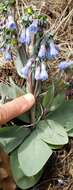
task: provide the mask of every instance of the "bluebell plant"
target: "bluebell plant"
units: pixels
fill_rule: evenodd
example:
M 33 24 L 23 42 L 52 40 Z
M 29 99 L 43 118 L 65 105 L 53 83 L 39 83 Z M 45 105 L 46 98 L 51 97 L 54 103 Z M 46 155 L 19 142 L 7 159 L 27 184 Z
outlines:
M 29 7 L 24 9 L 18 16 L 20 17 L 17 21 L 17 14 L 14 19 L 13 14 L 8 12 L 8 16 L 9 17 L 5 18 L 5 23 L 3 31 L 4 42 L 1 48 L 3 48 L 3 52 L 6 62 L 13 60 L 13 54 L 16 49 L 16 55 L 14 65 L 16 68 L 18 74 L 24 81 L 24 85 L 21 90 L 18 86 L 16 86 L 12 80 L 11 87 L 7 86 L 9 90 L 8 98 L 11 91 L 11 95 L 12 99 L 22 94 L 30 92 L 35 96 L 35 105 L 26 113 L 17 118 L 16 118 L 18 122 L 15 123 L 15 121 L 9 123 L 9 126 L 6 124 L 7 130 L 1 130 L 0 136 L 2 133 L 5 137 L 1 139 L 1 135 L 0 138 L 0 145 L 2 142 L 5 149 L 8 154 L 9 152 L 12 174 L 14 179 L 18 187 L 22 189 L 27 189 L 35 185 L 40 178 L 44 169 L 44 167 L 47 161 L 52 154 L 53 150 L 51 149 L 61 148 L 61 145 L 67 144 L 68 140 L 67 132 L 73 135 L 73 130 L 71 131 L 73 125 L 72 121 L 65 123 L 66 115 L 68 120 L 68 110 L 70 107 L 66 107 L 65 96 L 65 89 L 67 88 L 67 84 L 63 77 L 62 79 L 64 73 L 66 78 L 66 69 L 73 66 L 73 61 L 69 60 L 62 61 L 56 65 L 56 71 L 55 78 L 52 73 L 52 63 L 59 55 L 60 51 L 53 36 L 48 32 L 46 32 L 47 27 L 49 27 L 46 16 L 38 11 L 39 10 L 34 11 L 31 7 Z M 68 123 L 72 125 L 69 131 L 68 124 Z M 73 111 L 73 107 L 71 103 L 72 108 L 71 115 Z M 65 115 L 65 121 L 63 115 L 63 111 Z M 65 108 L 61 107 L 65 104 Z M 66 124 L 67 126 L 67 131 L 66 130 Z

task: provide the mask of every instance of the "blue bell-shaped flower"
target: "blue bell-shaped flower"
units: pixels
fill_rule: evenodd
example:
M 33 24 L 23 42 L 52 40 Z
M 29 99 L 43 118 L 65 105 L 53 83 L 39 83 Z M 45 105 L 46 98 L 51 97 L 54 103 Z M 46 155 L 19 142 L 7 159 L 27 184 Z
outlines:
M 29 73 L 29 70 L 33 62 L 33 58 L 30 58 L 27 63 L 21 70 L 21 74 L 23 74 L 25 78 L 27 78 Z
M 25 44 L 26 42 L 26 36 L 25 29 L 23 29 L 20 35 L 20 36 L 19 40 L 21 44 Z
M 35 72 L 35 80 L 40 80 L 40 66 L 37 66 Z
M 48 50 L 47 51 L 47 57 L 48 59 L 52 59 L 57 57 L 59 53 L 59 49 L 58 48 L 54 43 L 53 41 L 50 41 Z
M 27 78 L 28 77 L 29 69 L 27 66 L 27 65 L 21 69 L 21 74 L 25 75 L 24 76 L 24 78 Z
M 38 20 L 33 20 L 32 24 L 29 26 L 29 28 L 30 32 L 36 34 L 38 31 Z
M 15 30 L 16 28 L 16 24 L 14 20 L 13 16 L 10 15 L 10 17 L 9 15 L 6 23 L 6 27 L 11 30 Z
M 43 60 L 46 59 L 46 49 L 45 44 L 41 44 L 41 46 L 38 53 L 38 57 Z
M 26 44 L 29 45 L 30 45 L 31 41 L 31 36 L 29 28 L 29 26 L 26 30 Z
M 61 61 L 58 66 L 58 67 L 61 71 L 64 70 L 72 65 L 73 65 L 73 61 L 69 60 L 70 61 Z
M 48 74 L 46 70 L 45 64 L 43 62 L 41 66 L 41 67 L 40 80 L 44 81 L 48 79 Z
M 19 42 L 26 45 L 30 45 L 31 40 L 31 36 L 30 33 L 29 28 L 26 28 L 26 30 L 24 29 L 22 30 L 19 41 L 21 41 Z
M 12 57 L 11 52 L 7 51 L 6 51 L 4 55 L 5 60 L 7 61 L 11 61 Z

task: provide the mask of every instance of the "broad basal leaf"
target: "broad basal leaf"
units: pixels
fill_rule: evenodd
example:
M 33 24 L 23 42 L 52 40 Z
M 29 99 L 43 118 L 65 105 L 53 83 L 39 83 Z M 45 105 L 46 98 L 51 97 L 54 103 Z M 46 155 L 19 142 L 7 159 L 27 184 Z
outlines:
M 52 113 L 52 114 L 48 116 L 48 118 L 58 122 L 60 124 L 66 128 L 67 132 L 72 129 L 73 129 L 73 101 L 71 100 L 67 101 L 66 101 L 61 105 L 62 106 L 58 108 L 60 109 L 58 109 Z
M 50 86 L 49 87 L 47 91 L 44 96 L 43 101 L 42 103 L 43 107 L 48 107 L 48 109 L 51 104 L 53 100 L 54 96 L 54 84 L 53 84 Z
M 53 98 L 52 103 L 50 109 L 50 111 L 54 111 L 55 110 L 59 107 L 61 106 L 61 103 L 62 105 L 65 99 L 65 96 L 63 92 L 59 94 Z
M 22 170 L 21 169 L 19 162 L 18 163 L 17 151 L 16 150 L 12 152 L 10 156 L 11 169 L 13 177 L 18 187 L 20 187 L 22 189 L 27 189 L 33 186 L 37 183 L 40 178 L 42 174 L 42 171 L 41 171 L 34 176 L 29 177 L 25 176 Z
M 2 98 L 3 99 L 6 97 L 10 99 L 13 99 L 21 95 L 24 95 L 24 91 L 16 85 L 12 84 L 8 85 L 9 84 L 0 83 L 0 95 Z M 3 102 L 2 101 L 2 103 L 3 103 Z
M 36 175 L 43 167 L 49 158 L 51 156 L 52 152 L 51 148 L 44 142 L 41 139 L 40 134 L 38 130 L 39 129 L 35 129 L 32 133 L 23 143 L 18 149 L 18 158 L 20 166 L 22 170 L 25 175 L 30 177 L 31 176 Z
M 22 67 L 26 64 L 27 61 L 25 56 L 22 56 L 25 54 L 21 55 L 23 53 L 21 51 L 23 50 L 21 50 L 17 52 L 16 60 L 15 63 L 16 69 L 20 77 L 24 78 L 24 76 L 21 72 Z M 24 59 L 24 60 L 23 61 L 23 59 Z
M 68 131 L 68 135 L 69 137 L 73 137 L 73 127 L 72 129 Z
M 21 88 L 15 84 L 11 77 L 8 79 L 10 79 L 10 83 L 11 87 L 13 90 L 14 92 L 15 90 L 16 96 L 17 97 L 18 97 L 25 94 L 25 89 Z
M 17 117 L 18 119 L 25 123 L 30 123 L 30 113 L 28 112 L 25 113 Z
M 17 126 L 13 126 L 13 128 L 11 125 L 10 127 L 6 127 L 0 128 L 0 144 L 2 144 L 6 152 L 9 153 L 14 150 L 17 146 L 19 146 L 22 142 L 30 133 L 30 129 L 25 128 L 21 128 Z
M 65 129 L 63 128 L 65 127 L 63 127 L 58 123 L 52 120 L 42 120 L 44 121 L 40 121 L 38 125 L 39 125 L 39 130 L 40 138 L 46 142 L 52 145 L 63 145 L 67 143 L 68 143 L 68 137 Z

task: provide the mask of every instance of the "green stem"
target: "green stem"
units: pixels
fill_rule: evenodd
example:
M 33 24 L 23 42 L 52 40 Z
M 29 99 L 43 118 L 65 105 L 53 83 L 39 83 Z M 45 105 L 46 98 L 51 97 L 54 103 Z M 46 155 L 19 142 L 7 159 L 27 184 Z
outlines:
M 28 77 L 27 86 L 28 91 L 32 93 L 33 94 L 32 80 L 32 73 L 30 72 Z M 35 126 L 34 127 L 35 119 L 35 104 L 31 109 L 30 113 L 31 117 L 31 122 L 33 125 L 34 128 Z

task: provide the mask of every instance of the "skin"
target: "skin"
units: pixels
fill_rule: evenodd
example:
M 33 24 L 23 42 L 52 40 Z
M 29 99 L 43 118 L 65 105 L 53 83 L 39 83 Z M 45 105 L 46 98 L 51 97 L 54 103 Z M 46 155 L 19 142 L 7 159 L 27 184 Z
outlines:
M 23 96 L 19 96 L 21 97 L 16 98 L 13 100 L 2 105 L 0 105 L 0 125 L 6 124 L 7 122 L 22 114 L 23 113 L 24 113 L 29 110 L 30 110 L 33 105 L 35 104 L 35 100 L 34 96 L 30 93 L 27 94 Z

